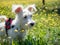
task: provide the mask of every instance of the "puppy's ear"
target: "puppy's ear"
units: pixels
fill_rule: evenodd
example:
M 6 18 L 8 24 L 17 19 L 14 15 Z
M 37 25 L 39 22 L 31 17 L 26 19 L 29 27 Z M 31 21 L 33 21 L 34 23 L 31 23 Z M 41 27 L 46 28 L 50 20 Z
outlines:
M 23 11 L 23 6 L 21 5 L 12 5 L 12 12 L 17 13 L 19 13 Z
M 27 8 L 30 12 L 34 12 L 33 13 L 37 11 L 35 4 L 31 4 L 33 5 L 29 5 Z

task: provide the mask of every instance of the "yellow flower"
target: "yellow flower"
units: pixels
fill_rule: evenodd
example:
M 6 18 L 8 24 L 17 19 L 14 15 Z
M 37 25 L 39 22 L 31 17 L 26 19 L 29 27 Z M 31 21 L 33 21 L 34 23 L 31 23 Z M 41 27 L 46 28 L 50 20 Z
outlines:
M 48 23 L 48 20 L 45 20 L 46 23 Z
M 19 31 L 22 32 L 24 32 L 24 30 Z
M 35 30 L 37 28 L 35 27 L 32 29 Z
M 48 9 L 48 7 L 45 7 L 45 9 Z
M 28 26 L 28 24 L 25 24 L 25 26 Z
M 13 30 L 16 32 L 18 32 L 18 30 Z
M 55 24 L 50 24 L 52 26 Z
M 1 30 L 1 32 L 4 32 L 4 30 Z
M 40 18 L 43 20 L 45 20 L 45 18 Z
M 46 12 L 44 9 L 43 12 Z

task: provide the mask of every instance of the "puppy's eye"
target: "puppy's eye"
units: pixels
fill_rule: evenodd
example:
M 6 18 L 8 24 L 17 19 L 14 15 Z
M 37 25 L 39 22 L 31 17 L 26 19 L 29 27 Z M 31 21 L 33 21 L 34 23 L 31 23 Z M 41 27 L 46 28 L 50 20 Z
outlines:
M 27 17 L 28 16 L 23 17 L 26 19 Z

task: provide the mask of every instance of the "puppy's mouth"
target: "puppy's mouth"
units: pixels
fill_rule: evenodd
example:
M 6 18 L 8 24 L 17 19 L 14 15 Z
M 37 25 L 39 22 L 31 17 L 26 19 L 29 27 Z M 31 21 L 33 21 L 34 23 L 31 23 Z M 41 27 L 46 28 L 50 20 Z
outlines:
M 24 25 L 28 28 L 30 28 L 34 26 L 34 23 L 29 23 L 31 24 L 26 24 Z

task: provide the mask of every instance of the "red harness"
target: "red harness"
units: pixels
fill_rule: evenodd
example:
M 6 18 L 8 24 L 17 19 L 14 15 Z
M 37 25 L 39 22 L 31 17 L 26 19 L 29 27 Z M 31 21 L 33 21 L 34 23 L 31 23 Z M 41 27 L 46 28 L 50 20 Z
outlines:
M 12 19 L 10 18 L 5 21 L 5 26 L 6 34 L 8 37 L 8 29 L 12 28 L 11 27 Z
M 12 19 L 10 18 L 6 20 L 5 23 L 5 29 L 7 30 L 11 28 Z

